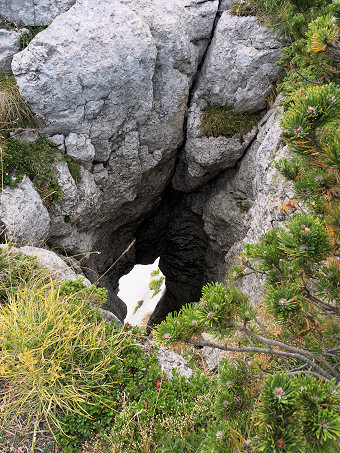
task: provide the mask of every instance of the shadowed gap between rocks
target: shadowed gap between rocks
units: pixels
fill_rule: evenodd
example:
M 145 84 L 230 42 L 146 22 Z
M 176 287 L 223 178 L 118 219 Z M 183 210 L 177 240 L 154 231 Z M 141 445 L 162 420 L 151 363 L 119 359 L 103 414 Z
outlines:
M 145 221 L 141 224 L 136 233 L 136 264 L 150 264 L 160 255 L 160 261 L 159 266 L 166 279 L 166 289 L 149 320 L 149 327 L 163 321 L 169 312 L 177 311 L 185 304 L 199 299 L 204 282 L 205 264 L 205 256 L 208 244 L 207 238 L 204 232 L 202 218 L 192 211 L 180 192 L 167 188 L 159 208 L 153 211 Z

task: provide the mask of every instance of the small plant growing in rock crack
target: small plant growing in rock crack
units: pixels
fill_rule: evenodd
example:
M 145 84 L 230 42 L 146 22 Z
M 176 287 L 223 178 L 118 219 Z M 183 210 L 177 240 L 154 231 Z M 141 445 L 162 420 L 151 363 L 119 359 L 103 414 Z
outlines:
M 257 125 L 261 117 L 259 114 L 244 113 L 235 111 L 232 107 L 222 106 L 218 106 L 216 107 L 208 107 L 203 111 L 203 115 L 201 123 L 201 129 L 204 135 L 210 137 L 217 137 L 219 136 L 232 137 L 236 135 L 242 136 L 248 133 Z
M 29 27 L 25 27 L 27 31 L 26 32 L 21 34 L 20 39 L 20 46 L 21 50 L 25 49 L 36 35 L 47 28 L 47 26 L 27 26 Z

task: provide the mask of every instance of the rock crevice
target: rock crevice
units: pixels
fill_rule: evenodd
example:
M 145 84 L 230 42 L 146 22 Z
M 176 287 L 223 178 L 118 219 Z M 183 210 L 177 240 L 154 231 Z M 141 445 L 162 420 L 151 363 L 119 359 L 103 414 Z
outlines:
M 109 288 L 108 309 L 123 319 L 127 309 L 117 296 L 119 278 L 137 264 L 147 264 L 160 255 L 160 266 L 166 278 L 166 292 L 150 322 L 157 322 L 184 303 L 198 299 L 202 285 L 209 280 L 224 280 L 231 248 L 242 241 L 253 221 L 260 222 L 252 208 L 261 190 L 255 184 L 271 185 L 263 175 L 262 162 L 273 155 L 256 154 L 267 139 L 265 121 L 243 137 L 205 137 L 201 129 L 202 113 L 208 105 L 227 105 L 243 111 L 265 110 L 264 98 L 277 74 L 276 62 L 281 54 L 281 46 L 267 29 L 257 23 L 256 18 L 231 16 L 227 10 L 231 2 L 223 0 L 68 0 L 54 3 L 61 6 L 48 28 L 37 35 L 25 50 L 14 55 L 12 68 L 22 95 L 42 123 L 40 133 L 47 133 L 62 152 L 77 160 L 81 169 L 81 181 L 75 182 L 65 162 L 58 164 L 58 182 L 63 198 L 49 210 L 48 244 L 63 254 L 76 257 L 88 279 Z M 39 0 L 34 7 L 43 7 L 45 0 Z M 242 211 L 242 206 L 249 208 L 249 212 Z M 45 230 L 39 241 L 47 236 Z M 10 5 L 14 12 L 15 1 Z

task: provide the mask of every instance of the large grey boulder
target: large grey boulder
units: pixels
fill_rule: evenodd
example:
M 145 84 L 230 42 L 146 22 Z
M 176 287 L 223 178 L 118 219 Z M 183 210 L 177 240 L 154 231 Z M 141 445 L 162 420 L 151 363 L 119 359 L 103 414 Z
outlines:
M 222 15 L 219 21 L 201 73 L 197 88 L 194 95 L 194 99 L 205 99 L 211 106 L 226 105 L 234 107 L 237 111 L 248 112 L 255 112 L 266 108 L 266 98 L 270 92 L 271 84 L 276 80 L 279 70 L 276 64 L 282 54 L 282 45 L 275 37 L 273 32 L 259 23 L 256 17 L 240 17 L 231 15 L 226 11 Z
M 118 228 L 136 221 L 156 205 L 172 174 L 177 150 L 183 139 L 183 126 L 191 84 L 208 43 L 218 7 L 218 1 L 182 0 L 156 0 L 151 3 L 147 0 L 78 0 L 73 7 L 55 19 L 49 27 L 35 38 L 24 51 L 15 56 L 12 65 L 21 93 L 39 119 L 46 125 L 43 130 L 66 146 L 66 153 L 77 159 L 83 167 L 81 182 L 76 184 L 65 167 L 60 170 L 59 182 L 64 196 L 53 209 L 51 234 L 55 244 L 75 253 L 104 248 L 106 257 L 109 252 L 107 245 L 100 244 Z M 127 242 L 122 241 L 120 246 L 125 247 L 132 240 L 130 236 Z M 65 216 L 73 220 L 64 225 Z
M 12 59 L 15 53 L 19 52 L 20 48 L 20 33 L 16 31 L 12 30 L 6 30 L 0 28 L 0 73 L 11 73 L 11 65 Z
M 258 23 L 256 17 L 239 17 L 230 15 L 226 10 L 222 15 L 218 23 L 193 95 L 188 114 L 187 138 L 185 146 L 180 155 L 180 159 L 173 181 L 174 188 L 183 191 L 191 191 L 202 185 L 222 171 L 233 166 L 242 155 L 256 135 L 257 129 L 255 128 L 243 137 L 236 136 L 230 138 L 224 137 L 205 137 L 201 127 L 203 112 L 208 106 L 227 106 L 243 112 L 258 112 L 266 107 L 266 98 L 270 91 L 272 82 L 277 78 L 278 70 L 276 64 L 282 53 L 282 46 L 274 37 L 272 32 Z
M 0 194 L 0 223 L 2 226 L 2 233 L 6 234 L 7 239 L 14 242 L 19 245 L 41 245 L 48 236 L 50 223 L 50 218 L 47 210 L 29 178 L 25 176 L 23 180 L 14 188 L 9 188 L 7 185 Z
M 1 7 L 0 14 L 4 19 L 17 25 L 35 26 L 48 25 L 56 16 L 69 9 L 77 0 L 1 0 Z

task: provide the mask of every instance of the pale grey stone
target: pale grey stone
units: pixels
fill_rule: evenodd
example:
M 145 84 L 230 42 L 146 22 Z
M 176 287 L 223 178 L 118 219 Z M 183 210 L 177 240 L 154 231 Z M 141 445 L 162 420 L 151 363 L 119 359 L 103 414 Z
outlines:
M 170 379 L 174 371 L 176 368 L 180 375 L 188 378 L 194 374 L 193 370 L 189 366 L 185 359 L 180 355 L 169 349 L 165 347 L 160 347 L 157 352 L 157 357 L 160 364 L 163 372 L 169 375 Z
M 260 25 L 254 17 L 243 17 L 231 16 L 225 11 L 219 20 L 196 86 L 188 113 L 187 134 L 187 140 L 181 154 L 172 183 L 175 189 L 186 192 L 196 189 L 227 168 L 233 167 L 256 136 L 257 127 L 244 136 L 224 137 L 205 137 L 201 129 L 202 118 L 204 109 L 208 106 L 229 106 L 241 111 L 254 112 L 264 109 L 266 105 L 266 97 L 269 93 L 271 83 L 276 79 L 278 72 L 276 64 L 282 53 L 282 46 L 274 37 L 271 31 Z
M 20 35 L 19 31 L 11 30 L 0 29 L 0 73 L 11 73 L 11 64 L 13 56 L 20 50 Z
M 53 142 L 58 148 L 59 149 L 63 152 L 65 152 L 65 137 L 61 134 L 57 134 L 59 135 L 54 135 L 50 137 L 49 136 L 49 140 Z
M 221 0 L 220 6 L 219 9 L 220 11 L 224 11 L 228 10 L 232 6 L 233 0 Z
M 13 188 L 6 186 L 0 194 L 0 222 L 7 238 L 9 240 L 19 245 L 41 245 L 47 237 L 49 232 L 50 218 L 47 210 L 29 178 L 25 175 L 24 179 Z
M 90 140 L 86 135 L 79 135 L 72 133 L 65 138 L 65 142 L 66 152 L 69 156 L 81 162 L 91 162 L 95 155 L 95 149 Z
M 1 0 L 1 8 L 0 12 L 2 17 L 8 21 L 20 25 L 35 26 L 48 25 L 56 16 L 69 9 L 77 0 Z
M 99 310 L 101 314 L 102 317 L 108 321 L 113 322 L 121 326 L 122 324 L 122 322 L 111 312 L 107 310 L 100 308 Z
M 224 11 L 219 21 L 200 76 L 197 89 L 194 95 L 195 99 L 204 99 L 211 105 L 225 105 L 232 106 L 239 111 L 255 112 L 266 108 L 266 97 L 270 94 L 271 84 L 276 80 L 279 70 L 276 64 L 282 54 L 282 44 L 276 39 L 272 31 L 258 23 L 257 17 L 243 17 L 233 16 Z

